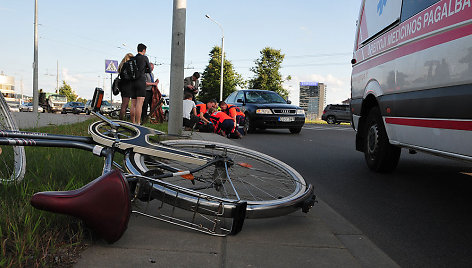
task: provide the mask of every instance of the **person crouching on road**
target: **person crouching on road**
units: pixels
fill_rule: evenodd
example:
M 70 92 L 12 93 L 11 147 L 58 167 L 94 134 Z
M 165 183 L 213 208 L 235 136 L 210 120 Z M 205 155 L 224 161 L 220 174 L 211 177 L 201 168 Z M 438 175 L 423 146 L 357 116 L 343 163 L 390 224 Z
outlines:
M 208 117 L 207 111 L 211 108 L 216 108 L 217 103 L 216 100 L 211 100 L 204 104 L 205 103 L 197 104 L 196 107 L 197 115 L 199 116 L 200 120 L 199 124 L 198 125 L 198 129 L 203 132 L 211 132 L 214 128 L 208 125 L 212 124 Z M 211 130 L 208 129 L 212 128 L 211 129 Z
M 219 106 L 222 112 L 223 112 L 230 116 L 236 122 L 237 126 L 244 126 L 245 122 L 245 115 L 240 109 L 240 108 L 234 105 L 227 104 L 223 101 L 222 100 L 219 104 Z
M 192 99 L 193 97 L 191 93 L 185 93 L 183 103 L 183 125 L 185 128 L 185 130 L 192 130 L 195 125 L 199 120 L 199 118 L 197 115 L 195 102 Z
M 213 123 L 215 126 L 215 130 L 214 132 L 226 137 L 242 138 L 242 135 L 237 131 L 235 131 L 236 127 L 236 122 L 229 116 L 225 113 L 220 111 L 218 111 L 214 107 L 210 108 L 208 112 L 210 115 L 210 119 Z

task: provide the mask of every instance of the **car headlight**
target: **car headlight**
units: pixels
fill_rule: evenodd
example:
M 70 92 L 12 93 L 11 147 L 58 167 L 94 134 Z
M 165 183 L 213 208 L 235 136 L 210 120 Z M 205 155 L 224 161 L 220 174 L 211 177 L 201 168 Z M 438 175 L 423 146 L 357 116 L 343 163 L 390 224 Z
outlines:
M 302 109 L 297 109 L 296 114 L 303 115 L 305 115 L 305 111 Z
M 256 112 L 256 114 L 272 114 L 272 111 L 269 109 L 257 109 Z

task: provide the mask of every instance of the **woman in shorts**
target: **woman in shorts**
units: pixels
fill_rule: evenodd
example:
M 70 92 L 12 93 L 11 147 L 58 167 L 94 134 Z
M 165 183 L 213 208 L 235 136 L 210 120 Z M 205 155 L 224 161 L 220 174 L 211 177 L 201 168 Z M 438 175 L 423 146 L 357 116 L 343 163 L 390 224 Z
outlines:
M 120 92 L 122 100 L 120 112 L 119 116 L 120 120 L 124 119 L 126 114 L 126 110 L 128 107 L 131 95 L 132 87 L 133 85 L 133 81 L 124 79 L 121 76 L 120 82 L 118 85 Z M 127 53 L 124 57 L 119 65 L 118 70 L 119 73 L 121 73 L 123 66 L 124 63 L 131 59 L 134 55 L 131 53 Z

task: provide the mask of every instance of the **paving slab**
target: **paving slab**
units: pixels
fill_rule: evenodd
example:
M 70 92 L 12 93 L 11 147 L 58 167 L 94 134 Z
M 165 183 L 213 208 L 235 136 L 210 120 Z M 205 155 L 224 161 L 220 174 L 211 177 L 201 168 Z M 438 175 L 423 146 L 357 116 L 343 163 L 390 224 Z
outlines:
M 159 221 L 141 216 L 132 215 L 126 232 L 120 240 L 111 245 L 99 240 L 85 250 L 75 267 L 264 267 L 397 267 L 399 266 L 377 247 L 355 227 L 321 200 L 308 214 L 296 212 L 286 216 L 266 219 L 256 219 L 246 220 L 242 231 L 235 236 L 221 237 L 211 236 Z M 183 134 L 197 139 L 237 145 L 234 141 L 211 133 L 185 132 Z

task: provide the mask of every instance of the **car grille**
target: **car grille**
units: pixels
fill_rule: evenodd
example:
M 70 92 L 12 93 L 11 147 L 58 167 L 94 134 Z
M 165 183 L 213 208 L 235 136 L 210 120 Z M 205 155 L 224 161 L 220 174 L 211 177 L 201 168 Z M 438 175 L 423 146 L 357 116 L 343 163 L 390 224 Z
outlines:
M 276 114 L 296 114 L 296 109 L 273 109 L 273 113 Z

